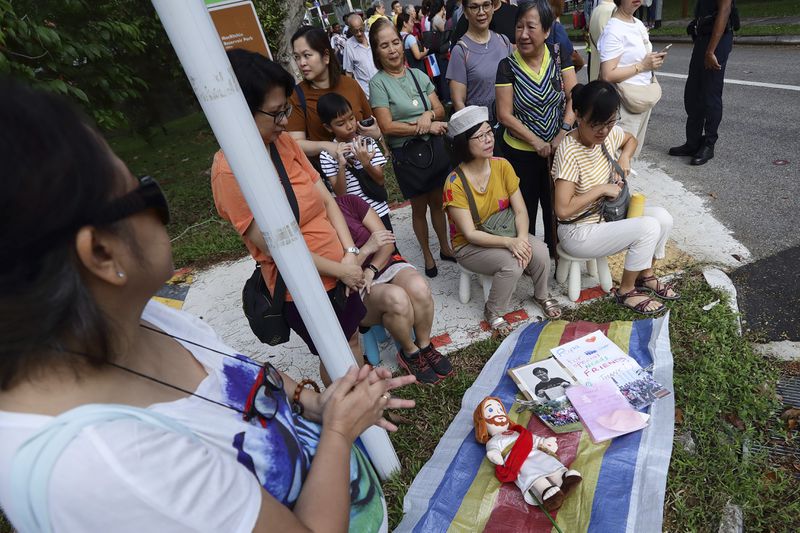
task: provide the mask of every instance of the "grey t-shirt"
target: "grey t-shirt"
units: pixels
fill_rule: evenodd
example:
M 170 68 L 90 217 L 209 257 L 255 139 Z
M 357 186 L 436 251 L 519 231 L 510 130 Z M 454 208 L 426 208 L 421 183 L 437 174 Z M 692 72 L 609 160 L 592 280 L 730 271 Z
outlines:
M 498 63 L 512 53 L 512 46 L 506 37 L 490 31 L 490 40 L 484 44 L 476 43 L 465 34 L 451 50 L 451 55 L 446 74 L 446 78 L 463 84 L 467 86 L 466 105 L 476 105 L 489 107 L 490 113 L 490 119 L 494 121 L 495 84 Z

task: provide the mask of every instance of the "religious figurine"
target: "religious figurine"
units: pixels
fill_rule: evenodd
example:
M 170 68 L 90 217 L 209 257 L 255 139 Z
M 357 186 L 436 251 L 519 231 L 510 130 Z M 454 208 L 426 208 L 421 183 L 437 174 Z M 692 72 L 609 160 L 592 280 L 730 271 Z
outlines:
M 535 436 L 527 429 L 517 424 L 510 424 L 505 408 L 499 399 L 494 397 L 486 397 L 476 408 L 473 415 L 476 441 L 486 445 L 486 456 L 495 466 L 496 477 L 502 482 L 514 482 L 522 492 L 526 502 L 531 505 L 541 505 L 548 511 L 556 510 L 561 506 L 567 492 L 582 480 L 581 474 L 564 466 L 554 455 L 558 447 L 556 438 Z

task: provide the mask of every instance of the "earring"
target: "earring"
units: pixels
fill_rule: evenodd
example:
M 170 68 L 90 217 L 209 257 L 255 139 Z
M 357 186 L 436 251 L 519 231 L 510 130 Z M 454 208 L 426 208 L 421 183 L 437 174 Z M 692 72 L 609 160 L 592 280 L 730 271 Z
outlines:
M 120 271 L 117 272 L 117 277 L 119 278 L 123 278 L 125 277 L 125 273 Z

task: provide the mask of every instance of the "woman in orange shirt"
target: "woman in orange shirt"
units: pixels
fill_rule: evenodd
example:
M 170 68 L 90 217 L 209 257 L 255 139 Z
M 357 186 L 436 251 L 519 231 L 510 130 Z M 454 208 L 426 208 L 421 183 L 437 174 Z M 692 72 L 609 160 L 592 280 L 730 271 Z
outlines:
M 294 80 L 281 66 L 256 53 L 237 49 L 227 54 L 262 138 L 274 161 L 278 156 L 286 171 L 299 207 L 299 226 L 346 337 L 359 364 L 363 365 L 363 357 L 358 340 L 358 326 L 366 312 L 358 292 L 364 285 L 364 275 L 357 258 L 359 250 L 354 244 L 343 216 L 335 201 L 295 140 L 288 134 L 284 134 L 293 108 L 287 101 L 294 88 Z M 254 219 L 221 149 L 215 156 L 212 168 L 211 184 L 216 206 L 220 216 L 230 222 L 241 236 L 250 253 L 259 264 L 270 292 L 274 292 L 277 270 L 261 231 Z M 290 327 L 303 338 L 313 354 L 319 355 L 290 294 L 287 293 L 284 315 Z M 320 370 L 323 381 L 327 384 L 331 381 L 321 363 Z

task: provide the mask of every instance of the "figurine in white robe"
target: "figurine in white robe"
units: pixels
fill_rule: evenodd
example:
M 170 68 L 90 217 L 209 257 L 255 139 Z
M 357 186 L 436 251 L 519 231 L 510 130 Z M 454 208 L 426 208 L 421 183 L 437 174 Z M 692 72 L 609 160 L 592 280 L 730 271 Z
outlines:
M 477 407 L 473 416 L 476 440 L 486 445 L 486 456 L 496 467 L 496 475 L 501 482 L 513 481 L 523 493 L 523 498 L 531 505 L 541 505 L 548 511 L 559 509 L 567 492 L 582 480 L 581 474 L 574 470 L 567 469 L 554 455 L 557 451 L 558 445 L 555 437 L 546 438 L 533 435 L 523 426 L 510 424 L 505 408 L 499 399 L 494 397 L 487 397 Z

